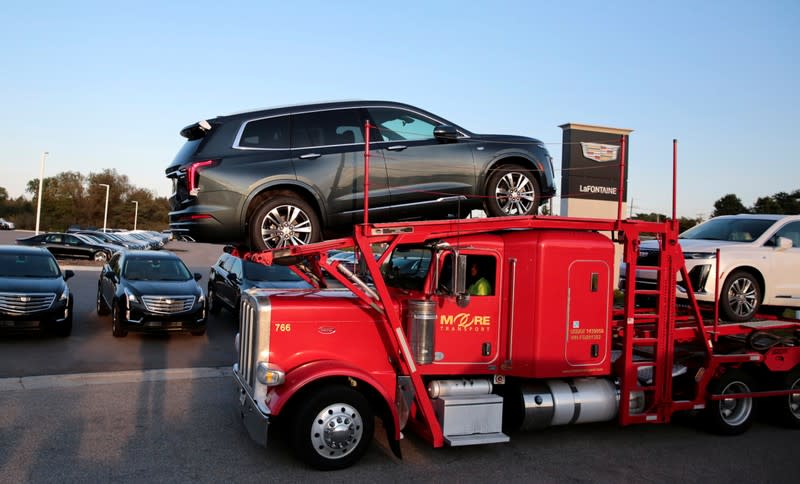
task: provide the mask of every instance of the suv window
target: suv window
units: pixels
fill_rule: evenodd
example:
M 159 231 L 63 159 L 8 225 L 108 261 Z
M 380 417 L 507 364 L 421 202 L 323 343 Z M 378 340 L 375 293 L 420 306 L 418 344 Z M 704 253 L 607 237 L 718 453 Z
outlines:
M 112 271 L 118 276 L 119 276 L 121 272 L 120 269 L 120 254 L 118 253 L 113 256 L 109 262 L 109 265 Z
M 289 116 L 280 116 L 276 117 L 254 120 L 246 122 L 244 126 L 238 142 L 237 147 L 250 148 L 277 149 L 289 149 Z
M 378 126 L 382 140 L 389 141 L 413 141 L 434 139 L 434 129 L 439 123 L 431 119 L 406 110 L 391 108 L 369 108 L 369 113 L 373 122 Z
M 361 120 L 358 109 L 344 109 L 324 111 L 293 115 L 292 120 L 292 148 L 300 148 L 318 146 L 347 145 L 364 141 L 361 126 Z

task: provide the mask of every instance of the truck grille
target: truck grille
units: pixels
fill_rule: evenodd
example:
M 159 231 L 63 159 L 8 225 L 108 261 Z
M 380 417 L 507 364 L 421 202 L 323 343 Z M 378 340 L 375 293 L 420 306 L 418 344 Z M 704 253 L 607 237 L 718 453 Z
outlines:
M 51 307 L 56 297 L 55 293 L 36 293 L 32 294 L 10 293 L 0 293 L 0 311 L 10 314 L 23 314 L 45 310 Z
M 242 299 L 240 311 L 240 341 L 239 370 L 241 375 L 246 382 L 252 387 L 254 383 L 254 358 L 257 353 L 256 347 L 258 340 L 257 336 L 258 332 L 256 313 L 256 309 L 249 299 Z
M 155 313 L 166 314 L 174 314 L 189 311 L 195 303 L 195 296 L 142 296 L 142 300 L 147 310 Z

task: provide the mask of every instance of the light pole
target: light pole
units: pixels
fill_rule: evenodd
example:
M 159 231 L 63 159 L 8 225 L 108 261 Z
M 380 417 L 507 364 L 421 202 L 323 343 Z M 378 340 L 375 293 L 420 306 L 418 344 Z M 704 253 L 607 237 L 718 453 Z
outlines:
M 36 220 L 35 235 L 39 235 L 40 222 L 40 218 L 42 198 L 43 182 L 44 169 L 45 159 L 49 152 L 43 152 L 42 155 L 40 165 L 40 172 L 38 193 L 37 210 Z
M 134 225 L 133 230 L 135 231 L 137 226 L 138 210 L 138 201 L 133 201 L 131 202 L 135 204 L 135 208 Z
M 104 217 L 103 232 L 105 233 L 107 230 L 107 215 L 108 207 L 109 193 L 110 187 L 108 184 L 104 184 L 100 183 L 99 185 L 105 187 L 106 189 L 105 209 L 104 213 Z

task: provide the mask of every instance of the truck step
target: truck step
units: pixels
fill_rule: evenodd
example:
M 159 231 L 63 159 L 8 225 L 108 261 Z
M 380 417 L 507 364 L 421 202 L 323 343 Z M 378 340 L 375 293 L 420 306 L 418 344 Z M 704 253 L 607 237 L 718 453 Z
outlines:
M 464 435 L 457 436 L 453 435 L 449 436 L 445 434 L 444 441 L 450 446 L 454 447 L 458 446 L 477 445 L 509 442 L 511 437 L 501 432 L 496 433 Z

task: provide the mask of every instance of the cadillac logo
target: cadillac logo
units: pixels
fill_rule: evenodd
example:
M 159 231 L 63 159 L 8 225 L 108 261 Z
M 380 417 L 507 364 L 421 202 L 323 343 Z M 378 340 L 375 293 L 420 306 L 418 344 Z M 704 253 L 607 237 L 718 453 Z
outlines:
M 20 296 L 19 300 L 24 303 L 30 302 L 31 301 L 31 297 L 29 296 Z
M 619 148 L 620 146 L 595 143 L 581 142 L 583 156 L 597 162 L 607 162 L 616 160 Z
M 165 299 L 165 303 L 168 304 L 172 304 L 173 302 L 173 300 L 169 299 Z

